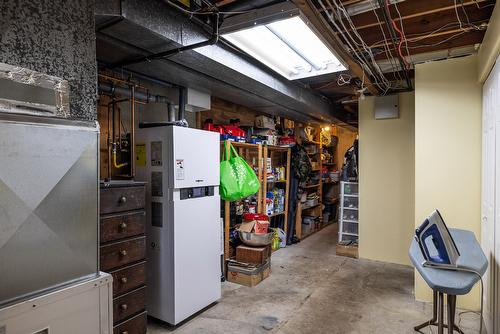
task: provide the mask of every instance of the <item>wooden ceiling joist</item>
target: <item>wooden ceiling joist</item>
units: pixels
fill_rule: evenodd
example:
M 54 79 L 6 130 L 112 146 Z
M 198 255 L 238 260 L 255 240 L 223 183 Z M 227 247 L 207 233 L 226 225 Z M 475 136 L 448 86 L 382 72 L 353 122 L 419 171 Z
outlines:
M 430 14 L 405 20 L 403 26 L 405 35 L 408 39 L 434 33 L 441 33 L 445 31 L 453 31 L 460 27 L 454 10 L 449 10 Z M 376 43 L 382 41 L 381 36 L 382 38 L 381 28 L 384 29 L 385 35 L 389 38 L 389 33 L 385 24 L 381 25 L 383 26 L 364 30 L 360 32 L 365 42 L 371 46 Z M 472 6 L 468 12 L 470 22 L 478 26 L 489 21 L 492 11 L 492 7 L 483 10 L 473 9 Z
M 416 42 L 409 43 L 410 50 L 410 54 L 413 55 L 443 50 L 447 50 L 481 43 L 485 32 L 483 31 L 471 31 L 469 32 L 465 32 L 457 36 L 453 37 L 455 35 L 445 36 L 435 36 Z M 385 54 L 382 53 L 375 56 L 375 60 L 382 60 L 386 59 Z M 403 54 L 406 55 L 406 51 L 403 47 Z
M 470 28 L 456 29 L 438 32 L 421 36 L 412 37 L 408 38 L 405 40 L 409 45 L 413 45 L 413 43 L 416 43 L 422 41 L 422 43 L 428 43 L 428 40 L 432 39 L 433 37 L 437 37 L 441 36 L 443 41 L 444 40 L 450 37 L 450 35 L 457 35 L 462 33 L 475 32 L 479 31 L 473 28 L 469 27 Z M 383 47 L 385 43 L 381 42 L 379 42 L 372 45 L 371 46 L 376 48 L 377 47 Z
M 441 0 L 411 1 L 407 0 L 397 4 L 399 10 L 401 14 L 401 19 L 406 21 L 407 20 L 417 18 L 424 16 L 451 10 L 455 14 L 455 7 L 453 2 L 449 0 Z M 378 26 L 379 24 L 372 10 L 358 15 L 352 16 L 351 19 L 358 31 Z M 477 5 L 482 7 L 481 11 L 491 11 L 493 9 L 489 7 L 483 7 L 494 3 L 494 1 L 488 0 L 464 0 L 463 4 L 467 11 L 478 10 Z M 391 17 L 396 21 L 400 21 L 398 13 L 393 5 L 389 6 Z M 381 18 L 383 17 L 382 10 L 377 8 L 377 15 Z
M 365 76 L 362 68 L 345 49 L 342 42 L 332 29 L 331 27 L 309 0 L 291 0 L 301 11 L 305 15 L 312 25 L 325 40 L 347 64 L 352 74 L 360 78 L 365 77 L 365 84 L 370 92 L 375 95 L 379 94 L 378 90 L 374 84 Z

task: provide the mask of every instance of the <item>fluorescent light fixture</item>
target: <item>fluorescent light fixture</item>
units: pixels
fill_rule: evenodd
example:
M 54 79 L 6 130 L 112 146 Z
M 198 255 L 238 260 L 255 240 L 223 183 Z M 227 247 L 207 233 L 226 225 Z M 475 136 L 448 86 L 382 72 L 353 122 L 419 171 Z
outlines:
M 292 16 L 294 17 L 279 20 L 270 23 L 257 25 L 241 30 L 222 34 L 222 37 L 254 58 L 288 79 L 293 80 L 346 70 L 347 69 L 304 20 L 301 16 Z

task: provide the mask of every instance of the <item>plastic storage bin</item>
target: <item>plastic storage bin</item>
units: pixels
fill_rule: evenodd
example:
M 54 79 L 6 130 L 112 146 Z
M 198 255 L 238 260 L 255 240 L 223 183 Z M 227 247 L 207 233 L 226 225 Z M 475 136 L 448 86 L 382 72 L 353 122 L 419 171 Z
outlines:
M 343 203 L 344 209 L 357 209 L 358 207 L 359 202 L 357 197 L 349 197 L 345 196 L 343 199 Z
M 345 222 L 344 220 L 343 226 L 343 230 L 342 232 L 351 234 L 355 234 L 358 235 L 359 228 L 357 223 Z
M 349 210 L 348 208 L 344 208 L 343 213 L 343 220 L 348 221 L 358 221 L 358 211 L 356 210 Z
M 344 194 L 349 195 L 357 195 L 359 194 L 358 183 L 346 182 L 344 183 L 343 184 L 344 190 Z

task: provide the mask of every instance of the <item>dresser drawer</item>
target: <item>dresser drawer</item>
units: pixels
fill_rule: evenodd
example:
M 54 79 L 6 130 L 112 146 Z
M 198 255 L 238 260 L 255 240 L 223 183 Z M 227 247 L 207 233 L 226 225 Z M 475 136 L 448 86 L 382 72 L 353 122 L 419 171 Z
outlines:
M 105 246 L 101 246 L 100 251 L 100 270 L 104 271 L 108 271 L 112 269 L 127 265 L 128 264 L 142 260 L 145 258 L 145 236 L 140 237 L 110 244 Z
M 114 327 L 113 334 L 146 334 L 147 330 L 147 314 L 148 313 L 144 312 L 134 317 Z
M 146 217 L 144 211 L 139 211 L 141 212 L 130 213 L 119 215 L 115 215 L 107 217 L 101 218 L 100 223 L 100 242 L 103 243 L 140 235 L 145 233 L 145 223 Z
M 106 214 L 127 211 L 142 209 L 145 207 L 145 186 L 133 186 L 131 187 L 122 187 L 100 188 L 100 214 Z
M 126 267 L 122 269 L 115 271 L 111 273 L 113 277 L 113 295 L 117 296 L 137 288 L 145 284 L 146 282 L 146 266 L 145 262 L 143 262 L 138 264 Z
M 113 318 L 114 324 L 117 324 L 129 317 L 138 313 L 145 310 L 146 296 L 146 292 L 145 287 L 135 290 L 113 300 Z

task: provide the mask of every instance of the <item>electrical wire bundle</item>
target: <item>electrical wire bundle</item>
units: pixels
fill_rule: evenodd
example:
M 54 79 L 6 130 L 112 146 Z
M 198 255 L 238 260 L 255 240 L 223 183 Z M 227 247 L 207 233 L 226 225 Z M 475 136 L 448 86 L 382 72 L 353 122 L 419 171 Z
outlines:
M 411 55 L 410 50 L 419 48 L 436 46 L 447 42 L 470 31 L 484 30 L 487 25 L 483 22 L 471 22 L 465 7 L 464 0 L 454 0 L 454 6 L 457 22 L 447 24 L 433 31 L 420 34 L 406 35 L 403 23 L 403 18 L 397 4 L 398 0 L 371 0 L 372 11 L 377 21 L 375 25 L 379 26 L 383 39 L 371 45 L 367 44 L 360 34 L 344 4 L 339 0 L 316 0 L 322 9 L 328 21 L 337 31 L 342 38 L 348 51 L 363 69 L 363 75 L 360 92 L 366 91 L 365 79 L 365 72 L 383 96 L 391 91 L 412 88 L 409 72 L 414 62 Z M 211 1 L 202 0 L 206 6 L 203 10 L 193 11 L 188 10 L 169 0 L 163 0 L 170 5 L 193 17 L 194 16 L 218 15 L 225 16 L 248 13 L 254 9 L 241 11 L 220 11 Z M 376 59 L 378 45 L 383 47 L 383 52 L 389 63 L 394 79 L 389 79 Z M 433 44 L 421 43 L 422 40 L 440 35 L 447 35 L 451 32 L 442 30 L 451 26 L 458 26 L 457 33 Z M 341 86 L 351 83 L 352 77 L 340 75 L 334 83 Z M 488 4 L 484 6 L 479 5 L 480 0 L 473 0 L 478 9 L 483 9 L 495 4 Z M 397 14 L 397 18 L 393 20 L 389 8 L 392 4 Z M 385 19 L 381 20 L 377 11 L 380 7 Z M 391 35 L 386 35 L 384 28 L 384 22 Z M 233 48 L 231 45 L 222 40 L 225 45 Z M 388 41 L 392 43 L 392 48 Z
M 404 18 L 398 7 L 397 1 L 391 0 L 370 0 L 372 12 L 376 19 L 374 26 L 379 26 L 383 39 L 371 45 L 366 44 L 343 4 L 340 0 L 317 0 L 327 20 L 336 30 L 344 42 L 348 52 L 359 62 L 363 69 L 383 95 L 392 90 L 404 88 L 412 88 L 408 72 L 414 62 L 410 50 L 426 47 L 433 47 L 443 44 L 468 32 L 474 31 L 485 30 L 487 26 L 487 22 L 471 22 L 463 0 L 454 0 L 454 8 L 456 16 L 456 22 L 448 23 L 433 31 L 418 34 L 406 35 L 403 23 Z M 380 66 L 375 59 L 376 47 L 383 47 L 382 51 L 387 59 L 394 77 L 394 81 L 387 79 L 387 72 L 382 71 Z M 422 40 L 443 35 L 448 35 L 453 32 L 457 32 L 434 43 L 421 43 Z M 479 5 L 480 0 L 474 0 L 475 5 L 481 10 L 495 4 Z M 397 13 L 397 18 L 392 18 L 389 8 L 391 4 Z M 384 21 L 380 19 L 378 11 L 379 7 L 384 15 Z M 459 28 L 454 31 L 443 30 L 451 26 Z M 390 34 L 388 37 L 384 28 L 385 22 Z M 362 81 L 361 90 L 366 89 Z M 389 40 L 394 46 L 388 45 Z M 404 73 L 404 79 L 401 74 Z
M 363 69 L 373 80 L 375 86 L 385 94 L 392 88 L 393 88 L 391 83 L 386 77 L 379 66 L 371 49 L 365 42 L 358 32 L 342 2 L 335 0 L 318 0 L 318 2 L 324 11 L 330 23 L 332 23 L 338 32 L 342 34 L 343 38 L 352 54 L 359 62 Z M 364 52 L 356 52 L 359 48 Z M 365 83 L 362 82 L 362 89 Z M 349 27 L 346 26 L 346 22 Z

